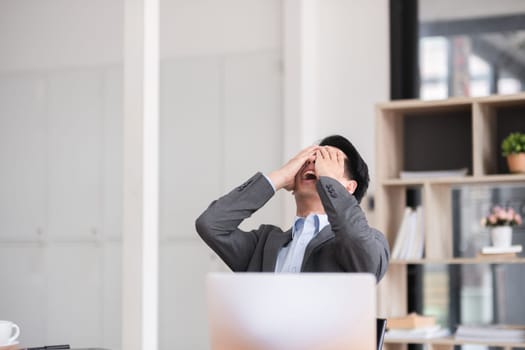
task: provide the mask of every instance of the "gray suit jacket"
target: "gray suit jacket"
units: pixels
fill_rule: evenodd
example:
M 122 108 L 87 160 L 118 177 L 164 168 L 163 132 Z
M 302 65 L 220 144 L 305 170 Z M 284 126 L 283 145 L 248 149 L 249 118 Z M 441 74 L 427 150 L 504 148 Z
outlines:
M 274 190 L 261 173 L 257 173 L 242 185 L 212 203 L 196 221 L 196 230 L 202 238 L 223 260 L 234 271 L 257 271 L 274 272 L 279 249 L 291 241 L 291 229 L 285 232 L 273 225 L 262 225 L 257 229 L 246 232 L 238 228 L 241 222 L 265 204 L 274 195 Z M 389 246 L 383 234 L 377 230 L 370 227 L 356 199 L 337 181 L 329 177 L 321 177 L 317 183 L 317 188 L 330 223 L 315 236 L 306 248 L 301 272 L 366 272 L 373 273 L 379 281 L 387 270 L 389 258 Z

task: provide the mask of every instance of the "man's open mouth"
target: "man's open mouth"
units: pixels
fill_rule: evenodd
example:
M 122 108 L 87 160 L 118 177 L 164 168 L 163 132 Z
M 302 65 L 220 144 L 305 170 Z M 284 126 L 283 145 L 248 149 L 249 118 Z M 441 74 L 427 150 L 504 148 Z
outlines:
M 303 179 L 306 180 L 317 180 L 317 178 L 314 171 L 308 171 L 303 174 Z

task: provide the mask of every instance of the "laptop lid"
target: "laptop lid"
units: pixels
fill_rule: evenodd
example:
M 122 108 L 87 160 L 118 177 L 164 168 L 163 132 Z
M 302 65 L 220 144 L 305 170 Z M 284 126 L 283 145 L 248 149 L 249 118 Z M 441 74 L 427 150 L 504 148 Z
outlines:
M 207 276 L 207 296 L 211 349 L 216 350 L 346 350 L 372 350 L 376 348 L 376 312 L 375 277 L 370 274 L 332 273 L 300 274 L 247 273 L 212 273 Z

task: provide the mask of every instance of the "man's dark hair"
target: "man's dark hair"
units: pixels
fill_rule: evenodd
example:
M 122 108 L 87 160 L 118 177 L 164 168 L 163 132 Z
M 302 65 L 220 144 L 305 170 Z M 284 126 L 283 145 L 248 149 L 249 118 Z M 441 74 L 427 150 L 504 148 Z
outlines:
M 327 137 L 326 137 L 321 141 L 319 145 L 324 146 L 330 146 L 335 147 L 342 151 L 348 158 L 345 162 L 345 171 L 350 179 L 357 181 L 357 187 L 354 193 L 356 199 L 360 203 L 367 190 L 370 179 L 367 165 L 351 142 L 344 137 L 339 135 L 332 135 Z

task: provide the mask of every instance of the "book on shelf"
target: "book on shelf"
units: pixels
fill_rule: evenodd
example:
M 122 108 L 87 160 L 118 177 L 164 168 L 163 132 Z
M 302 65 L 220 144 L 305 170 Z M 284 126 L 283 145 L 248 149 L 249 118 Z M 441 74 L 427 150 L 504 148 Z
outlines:
M 392 258 L 400 260 L 413 259 L 419 259 L 423 257 L 424 249 L 424 231 L 423 210 L 423 206 L 419 206 L 415 209 L 410 207 L 406 207 L 403 213 L 400 226 L 397 232 L 396 238 L 392 252 Z
M 418 259 L 423 258 L 424 250 L 424 224 L 423 207 L 419 205 L 416 209 L 416 220 L 414 231 L 412 234 L 413 235 L 413 239 L 410 246 L 411 248 L 409 252 L 409 259 Z
M 481 252 L 480 251 L 477 255 L 477 258 L 494 259 L 507 259 L 516 258 L 518 257 L 517 253 L 495 253 L 485 254 Z
M 490 246 L 486 246 L 481 249 L 481 255 L 505 254 L 520 253 L 522 250 L 522 245 L 511 245 L 513 246 L 504 247 Z
M 427 327 L 409 329 L 389 329 L 385 334 L 385 339 L 424 339 L 439 338 L 448 336 L 450 333 L 448 329 L 445 329 L 438 325 Z
M 525 342 L 525 326 L 521 325 L 490 324 L 492 325 L 459 325 L 454 336 L 458 340 L 469 340 L 501 342 L 514 342 L 518 343 Z
M 392 318 L 387 318 L 387 329 L 411 329 L 427 327 L 434 327 L 436 324 L 435 317 L 431 316 L 426 316 L 420 315 L 414 312 L 413 312 L 405 316 Z
M 385 334 L 385 339 L 395 340 L 396 339 L 425 339 L 445 337 L 450 335 L 449 330 L 443 328 L 439 325 L 436 324 L 435 316 L 425 316 L 415 313 L 411 313 L 405 316 L 387 319 L 387 331 Z
M 407 226 L 409 225 L 409 219 L 412 214 L 412 208 L 406 207 L 404 210 L 400 226 L 398 230 L 396 235 L 396 239 L 392 251 L 392 259 L 399 259 L 403 255 L 402 251 L 404 248 L 404 242 L 408 239 L 404 237 L 407 234 L 408 230 Z
M 468 172 L 468 168 L 463 168 L 459 169 L 444 170 L 428 171 L 400 171 L 400 179 L 409 179 L 430 178 L 454 177 L 462 177 L 466 176 Z

